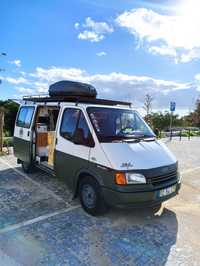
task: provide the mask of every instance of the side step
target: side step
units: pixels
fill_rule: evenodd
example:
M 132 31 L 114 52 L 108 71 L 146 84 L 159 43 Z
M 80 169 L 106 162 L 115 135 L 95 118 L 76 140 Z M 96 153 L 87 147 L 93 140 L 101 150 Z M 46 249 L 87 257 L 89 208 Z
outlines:
M 36 164 L 36 167 L 45 172 L 53 176 L 57 176 L 55 174 L 54 168 L 53 170 L 53 166 L 52 169 L 49 167 L 42 164 Z

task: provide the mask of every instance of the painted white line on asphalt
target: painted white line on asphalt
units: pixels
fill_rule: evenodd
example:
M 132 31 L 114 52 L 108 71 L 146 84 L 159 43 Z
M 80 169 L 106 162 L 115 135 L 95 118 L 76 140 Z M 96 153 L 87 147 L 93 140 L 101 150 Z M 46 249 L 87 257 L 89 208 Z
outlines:
M 32 219 L 16 224 L 5 227 L 7 228 L 0 229 L 0 234 L 6 233 L 11 231 L 19 229 L 25 226 L 34 224 L 52 217 L 56 216 L 60 214 L 66 213 L 75 209 L 79 208 L 81 206 L 79 205 L 75 205 L 77 206 L 72 206 L 66 209 L 66 208 L 52 213 L 40 216 L 36 218 Z
M 69 207 L 69 203 L 65 202 L 61 197 L 57 195 L 52 191 L 47 188 L 41 184 L 33 180 L 27 175 L 14 167 L 9 163 L 1 158 L 0 157 L 0 162 L 1 162 L 6 165 L 13 170 L 13 171 L 22 176 L 29 181 L 33 183 L 33 184 L 37 186 L 45 192 L 53 197 L 59 201 L 64 201 L 67 207 L 68 205 Z
M 185 174 L 199 170 L 200 170 L 200 167 L 194 167 L 196 168 L 191 168 L 183 171 L 180 173 L 184 175 Z

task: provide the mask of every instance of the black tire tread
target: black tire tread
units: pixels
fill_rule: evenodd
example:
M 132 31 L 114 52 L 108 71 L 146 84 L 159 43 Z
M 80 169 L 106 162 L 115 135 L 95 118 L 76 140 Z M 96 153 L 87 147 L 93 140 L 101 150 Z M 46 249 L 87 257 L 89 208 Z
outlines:
M 86 176 L 81 179 L 79 185 L 79 195 L 81 204 L 84 210 L 88 213 L 94 216 L 102 215 L 103 214 L 107 211 L 107 207 L 104 200 L 102 193 L 101 188 L 99 184 L 95 178 L 91 176 Z M 89 209 L 85 206 L 81 196 L 81 189 L 83 185 L 84 184 L 88 184 L 92 185 L 96 193 L 97 199 L 95 208 L 91 209 Z

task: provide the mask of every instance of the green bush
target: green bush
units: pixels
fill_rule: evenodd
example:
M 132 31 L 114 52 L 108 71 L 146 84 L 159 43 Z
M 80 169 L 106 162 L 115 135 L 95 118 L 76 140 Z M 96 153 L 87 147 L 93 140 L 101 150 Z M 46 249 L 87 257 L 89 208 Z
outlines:
M 3 146 L 5 147 L 9 147 L 13 146 L 13 138 L 11 137 L 4 137 Z

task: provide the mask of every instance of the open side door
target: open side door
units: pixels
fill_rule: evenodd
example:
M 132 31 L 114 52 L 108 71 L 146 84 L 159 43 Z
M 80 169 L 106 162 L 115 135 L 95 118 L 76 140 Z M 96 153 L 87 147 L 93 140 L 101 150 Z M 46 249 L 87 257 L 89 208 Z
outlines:
M 22 161 L 30 163 L 32 159 L 33 147 L 33 130 L 32 132 L 34 118 L 36 110 L 36 106 L 30 105 L 23 105 L 25 106 L 21 106 L 19 110 L 17 115 L 14 133 L 14 153 L 16 157 Z

